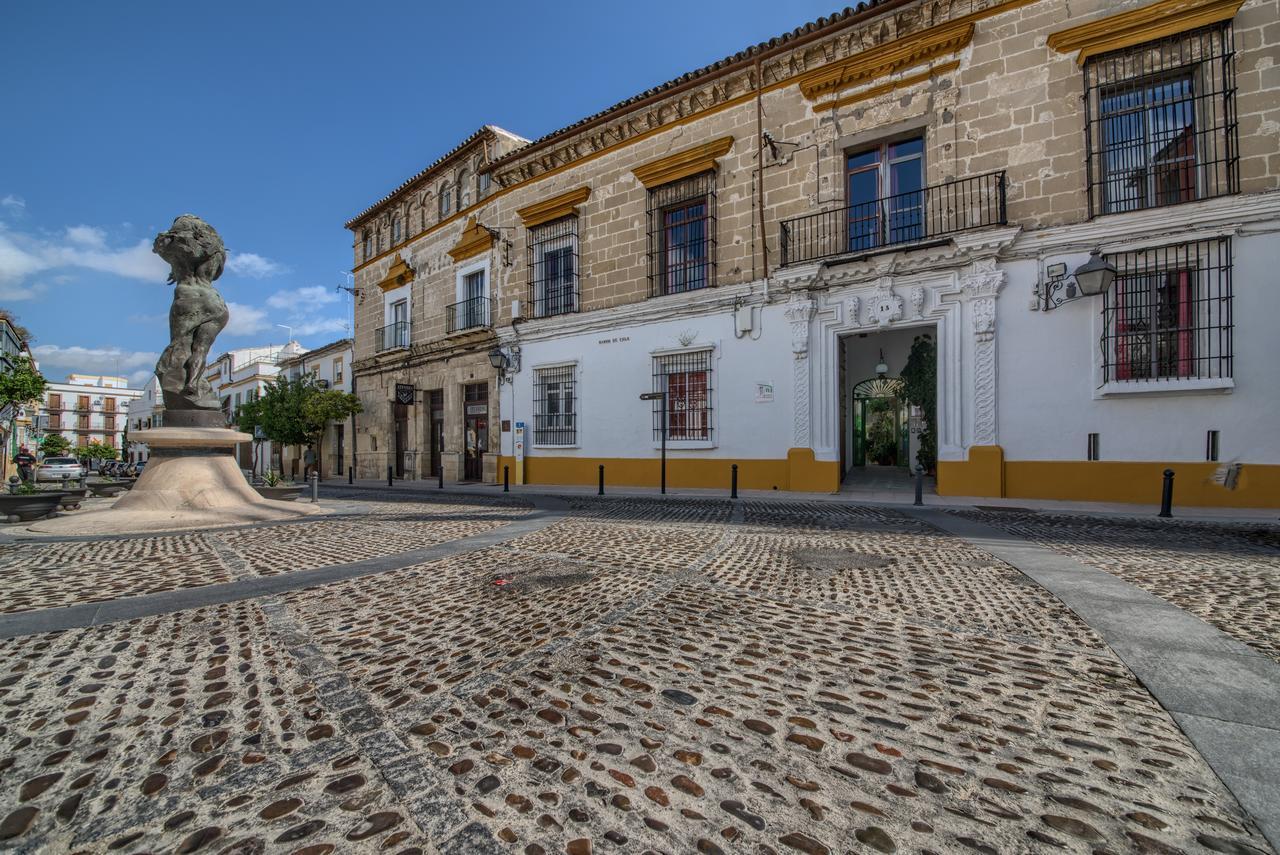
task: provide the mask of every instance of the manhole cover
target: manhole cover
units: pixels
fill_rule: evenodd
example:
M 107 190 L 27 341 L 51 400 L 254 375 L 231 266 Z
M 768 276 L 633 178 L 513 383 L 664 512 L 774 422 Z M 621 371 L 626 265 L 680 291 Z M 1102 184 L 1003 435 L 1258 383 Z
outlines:
M 818 578 L 825 578 L 837 572 L 877 569 L 889 567 L 896 563 L 896 559 L 880 555 L 835 548 L 806 548 L 793 551 L 791 557 L 795 565 Z

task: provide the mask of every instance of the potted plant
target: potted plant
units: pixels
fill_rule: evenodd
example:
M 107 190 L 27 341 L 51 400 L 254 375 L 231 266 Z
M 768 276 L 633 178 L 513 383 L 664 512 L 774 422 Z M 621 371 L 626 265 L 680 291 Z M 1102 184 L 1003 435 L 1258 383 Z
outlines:
M 253 486 L 257 492 L 266 499 L 278 501 L 295 501 L 303 490 L 302 485 L 296 485 L 290 482 L 284 482 L 278 473 L 269 470 L 262 477 L 263 484 Z
M 14 475 L 10 480 L 10 492 L 0 494 L 0 513 L 8 523 L 26 522 L 39 519 L 49 515 L 57 509 L 64 495 L 61 491 L 39 491 L 34 484 L 27 482 L 19 483 Z

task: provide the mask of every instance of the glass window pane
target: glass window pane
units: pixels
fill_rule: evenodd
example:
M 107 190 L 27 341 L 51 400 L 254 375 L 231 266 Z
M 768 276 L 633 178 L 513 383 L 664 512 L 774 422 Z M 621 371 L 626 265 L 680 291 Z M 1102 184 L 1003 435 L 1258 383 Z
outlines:
M 880 150 L 877 148 L 848 156 L 848 162 L 847 169 L 852 170 L 870 166 L 876 164 L 879 160 L 879 156 Z
M 923 151 L 923 138 L 919 137 L 891 144 L 889 152 L 890 159 L 896 159 L 909 156 L 915 156 L 922 155 Z

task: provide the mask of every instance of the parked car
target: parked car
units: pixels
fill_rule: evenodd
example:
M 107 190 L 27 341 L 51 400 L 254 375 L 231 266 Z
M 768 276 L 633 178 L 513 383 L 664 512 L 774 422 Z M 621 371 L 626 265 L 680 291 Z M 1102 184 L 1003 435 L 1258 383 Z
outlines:
M 131 464 L 132 475 L 136 476 L 140 476 L 142 475 L 146 465 L 146 460 Z
M 64 476 L 76 480 L 80 479 L 84 471 L 79 461 L 72 457 L 50 457 L 44 459 L 37 468 L 36 475 L 36 481 L 61 481 Z

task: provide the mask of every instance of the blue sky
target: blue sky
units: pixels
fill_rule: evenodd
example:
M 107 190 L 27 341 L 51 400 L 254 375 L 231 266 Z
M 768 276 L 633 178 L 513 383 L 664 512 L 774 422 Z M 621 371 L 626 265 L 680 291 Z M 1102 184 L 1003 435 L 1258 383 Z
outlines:
M 57 380 L 70 371 L 125 374 L 140 386 L 167 340 L 168 270 L 150 251 L 151 239 L 180 213 L 195 212 L 217 227 L 232 256 L 218 285 L 234 314 L 214 350 L 286 340 L 285 323 L 305 346 L 317 346 L 346 335 L 351 307 L 335 289 L 351 265 L 350 237 L 341 224 L 488 121 L 532 139 L 643 90 L 833 11 L 836 5 L 755 0 L 605 4 L 591 2 L 430 4 L 423 2 L 225 2 L 7 3 L 0 39 L 0 303 L 32 331 L 45 375 Z

